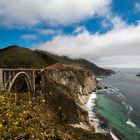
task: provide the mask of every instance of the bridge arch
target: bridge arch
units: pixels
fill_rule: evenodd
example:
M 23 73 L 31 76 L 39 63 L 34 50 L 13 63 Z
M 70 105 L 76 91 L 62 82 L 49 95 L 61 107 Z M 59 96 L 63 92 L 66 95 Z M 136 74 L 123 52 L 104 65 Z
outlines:
M 23 76 L 27 85 L 28 89 L 28 91 L 32 93 L 33 91 L 33 89 L 31 83 L 30 78 L 26 72 L 20 72 L 16 74 L 12 80 L 9 85 L 8 91 L 10 92 L 15 82 L 18 77 Z

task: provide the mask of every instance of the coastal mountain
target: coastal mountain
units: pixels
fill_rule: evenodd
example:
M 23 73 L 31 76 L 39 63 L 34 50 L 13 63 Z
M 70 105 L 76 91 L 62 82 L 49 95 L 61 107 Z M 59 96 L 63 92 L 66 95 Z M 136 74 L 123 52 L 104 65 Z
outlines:
M 34 100 L 36 97 L 36 101 L 33 106 L 41 107 L 41 106 L 45 109 L 41 109 L 42 117 L 39 119 L 35 118 L 35 109 L 33 109 L 30 114 L 27 113 L 23 122 L 16 117 L 20 114 L 18 111 L 15 117 L 18 120 L 14 123 L 21 128 L 23 128 L 22 124 L 24 123 L 32 122 L 33 119 L 38 123 L 32 123 L 32 128 L 38 128 L 33 132 L 29 130 L 30 125 L 23 125 L 27 127 L 21 131 L 17 131 L 15 128 L 11 129 L 10 122 L 5 124 L 2 123 L 1 126 L 5 128 L 9 128 L 8 132 L 11 132 L 11 140 L 21 135 L 24 140 L 28 135 L 29 139 L 34 135 L 34 138 L 38 138 L 43 139 L 49 137 L 48 139 L 67 140 L 67 139 L 74 140 L 93 140 L 112 140 L 110 133 L 108 130 L 106 123 L 102 118 L 95 118 L 89 118 L 89 108 L 87 107 L 87 103 L 92 93 L 93 95 L 95 91 L 101 88 L 96 78 L 96 75 L 110 75 L 114 71 L 103 69 L 88 61 L 84 59 L 71 59 L 67 57 L 63 56 L 59 56 L 52 54 L 48 52 L 37 50 L 33 50 L 16 46 L 11 46 L 0 50 L 0 68 L 43 68 L 36 78 L 39 78 L 39 80 L 35 79 L 36 81 L 36 91 L 35 96 L 33 95 Z M 27 92 L 25 86 L 27 87 L 26 80 L 22 77 L 18 78 L 12 87 L 11 91 L 18 92 L 17 98 L 21 96 L 20 92 Z M 38 102 L 39 98 L 41 98 L 41 102 L 46 104 L 42 106 Z M 32 107 L 31 102 L 26 105 L 28 109 Z M 46 118 L 46 111 L 47 110 L 48 114 L 52 118 L 48 120 L 48 116 Z M 21 107 L 21 110 L 25 110 L 25 107 L 23 108 L 19 102 L 19 107 Z M 7 129 L 4 129 L 3 133 L 7 133 Z M 18 90 L 17 86 L 18 87 L 25 90 Z M 26 112 L 30 112 L 27 108 Z M 15 135 L 12 134 L 16 131 Z M 49 133 L 48 130 L 52 130 Z M 51 116 L 50 114 L 55 114 Z M 99 120 L 97 124 L 97 119 Z M 1 118 L 5 119 L 6 117 Z M 5 137 L 5 134 L 2 136 Z M 24 111 L 23 116 L 25 112 Z
M 58 63 L 72 64 L 79 65 L 82 67 L 84 67 L 90 70 L 96 75 L 109 75 L 115 73 L 111 70 L 109 70 L 101 68 L 97 66 L 91 62 L 85 59 L 71 59 L 65 56 L 61 56 L 55 55 L 45 51 L 37 50 L 33 50 L 26 48 L 20 47 L 15 45 L 2 49 L 0 49 L 0 68 L 42 68 Z

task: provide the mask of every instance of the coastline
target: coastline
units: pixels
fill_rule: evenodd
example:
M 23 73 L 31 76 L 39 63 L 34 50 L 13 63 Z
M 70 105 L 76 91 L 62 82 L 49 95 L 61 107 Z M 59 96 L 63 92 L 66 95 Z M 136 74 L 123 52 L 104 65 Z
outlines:
M 100 114 L 98 114 L 95 107 L 96 107 L 96 102 L 97 96 L 96 92 L 92 92 L 87 95 L 79 95 L 79 99 L 81 103 L 82 104 L 78 104 L 79 106 L 88 112 L 88 116 L 89 120 L 87 124 L 87 122 L 81 122 L 78 124 L 71 124 L 72 127 L 76 128 L 80 128 L 84 129 L 88 131 L 92 131 L 92 127 L 95 132 L 95 133 L 99 133 L 110 137 L 113 140 L 121 140 L 119 133 L 114 129 L 109 127 L 107 123 L 107 120 L 103 118 Z M 94 112 L 93 110 L 94 108 Z
M 97 113 L 95 108 L 96 106 L 96 101 L 97 97 L 96 92 L 93 92 L 90 96 L 88 101 L 86 105 L 88 109 L 89 122 L 92 127 L 93 125 L 95 129 L 95 133 L 101 133 L 107 135 L 109 132 L 108 126 L 107 128 L 106 125 L 105 121 L 100 119 L 99 115 Z M 95 111 L 93 111 L 94 108 Z
M 96 102 L 97 96 L 96 92 L 93 92 L 93 93 L 89 95 L 89 98 L 87 102 L 86 106 L 88 110 L 89 122 L 92 127 L 93 125 L 95 129 L 95 133 L 100 133 L 106 135 L 110 135 L 113 140 L 121 140 L 121 138 L 117 131 L 116 130 L 109 127 L 106 119 L 105 119 L 100 115 L 97 113 L 96 108 Z

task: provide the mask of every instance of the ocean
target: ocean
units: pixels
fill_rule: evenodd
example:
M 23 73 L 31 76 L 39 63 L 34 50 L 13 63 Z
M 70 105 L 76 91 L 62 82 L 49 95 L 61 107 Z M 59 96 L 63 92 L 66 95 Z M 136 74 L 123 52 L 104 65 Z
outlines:
M 116 73 L 116 74 L 106 77 L 99 77 L 98 79 L 102 87 L 106 87 L 105 89 L 97 91 L 96 93 L 97 97 L 96 102 L 96 111 L 107 120 L 109 127 L 119 131 L 117 132 L 123 136 L 122 140 L 140 140 L 140 77 L 137 77 L 136 74 L 140 73 L 140 70 L 136 69 L 115 69 Z

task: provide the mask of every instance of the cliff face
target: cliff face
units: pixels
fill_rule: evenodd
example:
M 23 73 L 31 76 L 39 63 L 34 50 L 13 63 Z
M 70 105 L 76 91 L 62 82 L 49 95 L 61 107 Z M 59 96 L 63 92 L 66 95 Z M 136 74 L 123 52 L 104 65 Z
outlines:
M 78 124 L 82 122 L 88 124 L 88 113 L 85 104 L 86 103 L 89 96 L 92 92 L 99 88 L 98 83 L 96 80 L 95 76 L 88 70 L 82 68 L 78 66 L 71 65 L 67 65 L 57 64 L 52 66 L 45 68 L 44 71 L 44 89 L 47 96 L 47 101 L 48 99 L 49 103 L 53 110 L 57 112 L 58 109 L 61 108 L 61 111 L 59 111 L 58 116 L 60 116 L 63 121 L 64 119 L 67 123 L 74 124 Z

